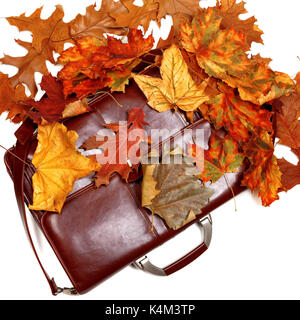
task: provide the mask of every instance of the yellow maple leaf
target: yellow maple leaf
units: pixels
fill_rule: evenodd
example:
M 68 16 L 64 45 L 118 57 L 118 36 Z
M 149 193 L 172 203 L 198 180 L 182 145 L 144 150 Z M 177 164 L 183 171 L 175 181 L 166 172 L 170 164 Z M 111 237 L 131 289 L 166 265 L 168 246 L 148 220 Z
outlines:
M 33 158 L 32 162 L 36 169 L 36 171 L 32 179 L 34 192 L 33 195 L 33 203 L 29 208 L 33 210 L 42 210 L 60 213 L 68 194 L 73 190 L 74 182 L 78 179 L 87 176 L 93 172 L 100 169 L 100 165 L 94 161 L 83 156 L 76 149 L 75 145 L 78 135 L 75 131 L 68 131 L 64 125 L 59 123 L 42 123 L 38 129 L 38 145 Z
M 209 97 L 205 94 L 205 90 L 208 84 L 204 81 L 199 85 L 195 83 L 188 71 L 188 67 L 179 49 L 174 45 L 173 45 L 164 52 L 160 71 L 162 79 L 143 75 L 133 75 L 134 79 L 146 96 L 149 102 L 148 102 L 151 107 L 160 112 L 163 112 L 177 107 L 187 112 L 195 111 L 201 104 L 209 100 Z

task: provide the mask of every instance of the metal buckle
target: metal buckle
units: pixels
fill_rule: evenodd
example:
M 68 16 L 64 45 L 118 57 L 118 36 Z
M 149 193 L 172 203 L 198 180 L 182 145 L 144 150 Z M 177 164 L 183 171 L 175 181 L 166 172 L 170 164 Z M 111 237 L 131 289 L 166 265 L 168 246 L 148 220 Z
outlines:
M 57 293 L 54 295 L 58 295 L 62 293 L 68 295 L 73 296 L 78 295 L 78 294 L 75 288 L 62 288 L 58 287 L 57 289 Z

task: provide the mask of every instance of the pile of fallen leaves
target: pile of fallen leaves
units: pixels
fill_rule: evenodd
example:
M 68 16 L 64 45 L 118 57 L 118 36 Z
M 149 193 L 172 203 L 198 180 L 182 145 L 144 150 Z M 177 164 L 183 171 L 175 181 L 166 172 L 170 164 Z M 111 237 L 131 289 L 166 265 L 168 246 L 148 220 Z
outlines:
M 80 14 L 72 21 L 65 23 L 63 9 L 60 5 L 46 21 L 40 17 L 42 8 L 37 9 L 32 15 L 7 18 L 8 22 L 22 31 L 31 31 L 33 42 L 15 41 L 29 52 L 23 57 L 3 56 L 1 63 L 18 67 L 18 73 L 12 78 L 0 72 L 0 113 L 8 111 L 7 118 L 16 123 L 22 122 L 29 117 L 38 124 L 38 146 L 32 161 L 37 170 L 33 178 L 34 198 L 32 209 L 60 212 L 68 194 L 72 190 L 75 180 L 95 172 L 95 187 L 109 184 L 112 173 L 117 172 L 127 181 L 132 171 L 138 169 L 139 164 L 131 165 L 128 150 L 120 141 L 114 145 L 116 157 L 122 149 L 128 161 L 124 164 L 98 164 L 94 158 L 86 159 L 75 148 L 77 133 L 66 129 L 60 120 L 92 111 L 87 99 L 92 95 L 107 92 L 125 92 L 131 78 L 136 82 L 147 98 L 149 106 L 159 112 L 170 110 L 185 112 L 192 123 L 194 112 L 198 112 L 216 129 L 225 129 L 226 135 L 222 138 L 213 133 L 210 139 L 210 148 L 204 152 L 204 160 L 196 158 L 198 146 L 191 144 L 186 162 L 180 166 L 173 163 L 152 165 L 144 167 L 143 196 L 143 205 L 164 218 L 169 226 L 176 229 L 194 217 L 208 201 L 213 192 L 204 185 L 208 181 L 215 182 L 228 172 L 236 172 L 243 162 L 247 162 L 248 166 L 241 183 L 260 195 L 264 207 L 279 199 L 278 193 L 292 188 L 300 182 L 300 167 L 274 156 L 274 140 L 279 137 L 279 143 L 288 146 L 300 158 L 300 75 L 293 81 L 288 75 L 274 71 L 269 67 L 270 59 L 248 55 L 253 42 L 262 43 L 262 32 L 258 27 L 254 17 L 243 20 L 238 17 L 246 12 L 245 3 L 234 0 L 219 0 L 214 8 L 201 9 L 198 0 L 144 0 L 144 6 L 133 5 L 133 0 L 103 0 L 100 11 L 94 5 L 87 7 L 85 16 Z M 169 14 L 174 22 L 167 40 L 160 39 L 154 52 L 154 39 L 152 35 L 145 37 L 141 29 L 148 30 L 151 20 L 161 26 L 161 19 Z M 147 123 L 142 109 L 134 108 L 128 112 L 127 125 L 111 124 L 105 126 L 118 136 L 120 129 L 131 131 L 136 128 L 143 130 Z M 34 77 L 35 71 L 43 74 L 41 87 L 46 93 L 39 102 L 34 99 L 38 89 Z M 103 147 L 103 143 L 92 137 L 81 146 L 87 150 Z M 47 69 L 46 60 L 62 67 L 56 78 Z M 150 68 L 159 68 L 161 77 L 154 77 L 143 74 Z M 174 199 L 180 199 L 178 206 L 174 206 Z M 64 50 L 65 45 L 72 43 L 71 48 Z M 171 157 L 176 158 L 178 151 L 172 153 Z M 54 51 L 60 56 L 54 60 Z M 28 87 L 30 95 L 24 93 Z

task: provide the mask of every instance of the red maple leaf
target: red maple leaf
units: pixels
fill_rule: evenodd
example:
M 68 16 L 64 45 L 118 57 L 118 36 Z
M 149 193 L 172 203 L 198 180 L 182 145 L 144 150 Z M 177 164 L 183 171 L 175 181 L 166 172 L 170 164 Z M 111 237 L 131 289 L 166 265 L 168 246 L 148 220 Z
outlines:
M 140 146 L 141 142 L 146 141 L 146 134 L 144 129 L 144 125 L 150 125 L 144 120 L 145 116 L 143 109 L 139 108 L 133 108 L 128 111 L 128 122 L 105 124 L 105 127 L 115 132 L 115 136 L 94 136 L 88 139 L 82 146 L 83 149 L 88 150 L 92 150 L 98 148 L 102 149 L 104 152 L 102 155 L 92 156 L 92 158 L 96 158 L 98 162 L 102 164 L 102 166 L 95 176 L 95 183 L 96 187 L 109 184 L 111 175 L 116 172 L 120 174 L 125 181 L 128 181 L 129 174 L 134 170 L 137 170 L 139 166 L 141 155 L 141 151 Z

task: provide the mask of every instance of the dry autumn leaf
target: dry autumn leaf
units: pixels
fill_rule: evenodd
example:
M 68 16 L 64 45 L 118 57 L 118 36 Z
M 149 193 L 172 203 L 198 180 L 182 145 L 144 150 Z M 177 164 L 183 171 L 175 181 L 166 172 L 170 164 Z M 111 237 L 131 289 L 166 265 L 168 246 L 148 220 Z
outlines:
M 300 162 L 296 165 L 294 165 L 283 158 L 284 159 L 278 159 L 277 161 L 280 168 L 281 173 L 282 171 L 282 176 L 281 180 L 282 184 L 282 187 L 284 191 L 288 191 L 295 187 L 295 186 L 300 184 Z M 298 156 L 299 158 L 299 153 Z
M 239 152 L 238 147 L 238 143 L 232 139 L 228 134 L 225 138 L 221 138 L 213 131 L 210 139 L 209 150 L 203 150 L 203 152 L 197 151 L 198 146 L 194 145 L 189 146 L 189 156 L 196 159 L 196 163 L 201 173 L 198 177 L 204 182 L 210 181 L 213 183 L 217 182 L 224 174 L 232 172 L 237 172 L 238 168 L 243 164 L 244 157 L 242 153 Z M 198 155 L 204 155 L 204 157 L 200 158 L 195 157 Z
M 81 101 L 76 100 L 76 98 L 65 99 L 63 92 L 63 88 L 62 83 L 56 80 L 56 78 L 51 75 L 42 77 L 41 88 L 43 90 L 45 90 L 47 97 L 43 97 L 40 101 L 36 101 L 32 99 L 22 102 L 28 106 L 33 107 L 37 110 L 28 112 L 29 116 L 37 123 L 41 123 L 42 118 L 49 122 L 54 122 L 59 120 L 67 116 L 71 117 L 77 115 L 90 111 L 87 102 Z
M 178 45 L 179 39 L 179 33 L 180 25 L 193 17 L 198 11 L 200 9 L 199 4 L 199 0 L 155 0 L 159 4 L 159 8 L 157 18 L 157 22 L 160 27 L 161 25 L 161 19 L 166 17 L 167 15 L 171 15 L 173 22 L 170 32 L 166 40 L 160 39 L 157 45 L 157 48 L 167 48 L 174 44 Z
M 147 31 L 149 27 L 150 22 L 157 19 L 158 4 L 156 0 L 143 0 L 143 6 L 139 6 L 135 5 L 133 0 L 120 0 L 112 5 L 109 10 L 109 15 L 114 18 L 117 24 L 121 27 L 133 28 L 137 28 L 138 26 L 142 25 L 145 31 Z
M 213 123 L 216 129 L 225 128 L 236 141 L 241 142 L 246 142 L 256 133 L 259 128 L 271 132 L 273 131 L 271 119 L 272 115 L 271 112 L 249 102 L 241 100 L 240 97 L 235 94 L 233 89 L 223 84 L 219 84 L 219 88 L 222 93 L 215 97 L 209 104 L 208 109 L 204 115 L 207 118 Z
M 287 146 L 293 149 L 300 149 L 300 123 L 299 119 L 300 105 L 300 97 L 296 92 L 288 97 L 282 97 L 278 102 L 283 105 L 277 107 L 276 118 L 276 135 L 279 139 L 279 143 Z
M 162 79 L 141 75 L 133 75 L 134 79 L 146 96 L 148 100 L 148 104 L 157 111 L 163 112 L 177 107 L 184 111 L 190 112 L 195 110 L 203 103 L 209 100 L 209 97 L 204 93 L 207 86 L 206 82 L 202 82 L 200 85 L 196 85 L 188 71 L 187 65 L 183 58 L 179 49 L 174 45 L 164 51 L 163 58 L 161 65 L 160 71 Z
M 37 92 L 37 88 L 34 76 L 35 72 L 39 72 L 44 75 L 48 75 L 49 73 L 46 64 L 46 59 L 54 63 L 53 55 L 53 51 L 47 46 L 43 47 L 41 52 L 39 52 L 34 48 L 33 48 L 31 43 L 26 42 L 19 40 L 15 41 L 29 51 L 25 57 L 14 57 L 6 55 L 2 58 L 0 60 L 3 64 L 13 65 L 19 69 L 17 74 L 9 79 L 14 89 L 18 84 L 25 83 L 31 92 L 31 95 L 34 96 Z M 48 40 L 44 40 L 45 43 Z
M 195 217 L 196 214 L 200 214 L 202 209 L 208 202 L 214 191 L 201 185 L 196 177 L 200 171 L 193 165 L 193 161 L 187 157 L 177 154 L 172 155 L 163 155 L 168 158 L 168 163 L 162 158 L 162 163 L 150 168 L 144 178 L 142 190 L 142 194 L 147 193 L 147 200 L 144 196 L 144 206 L 151 210 L 152 213 L 158 215 L 163 219 L 169 227 L 175 230 L 181 227 Z M 184 161 L 180 164 L 178 157 Z M 156 186 L 153 182 L 154 179 Z M 148 190 L 150 188 L 152 192 Z
M 263 43 L 262 39 L 261 37 L 263 33 L 256 24 L 256 18 L 252 17 L 245 19 L 239 19 L 239 15 L 248 13 L 245 7 L 245 2 L 243 1 L 236 3 L 236 0 L 218 0 L 217 7 L 218 12 L 222 19 L 221 26 L 226 29 L 232 27 L 238 31 L 243 31 L 247 37 L 247 42 L 250 49 L 252 42 Z
M 75 143 L 79 135 L 74 131 L 68 131 L 64 125 L 59 123 L 54 123 L 50 124 L 43 124 L 38 127 L 38 145 L 33 158 L 32 162 L 36 169 L 36 171 L 32 179 L 34 192 L 33 195 L 33 203 L 29 208 L 33 210 L 42 210 L 60 213 L 68 194 L 72 191 L 74 183 L 77 179 L 87 176 L 101 167 L 98 163 L 81 155 L 76 149 Z
M 102 0 L 100 11 L 95 9 L 96 5 L 87 6 L 85 15 L 78 14 L 75 19 L 70 22 L 70 34 L 72 38 L 77 40 L 89 36 L 95 37 L 103 40 L 104 33 L 111 33 L 119 35 L 125 34 L 126 30 L 116 23 L 115 19 L 109 16 L 109 12 L 110 6 L 113 0 Z
M 8 22 L 13 26 L 17 26 L 20 31 L 28 31 L 32 32 L 32 46 L 39 54 L 45 49 L 45 45 L 50 50 L 54 50 L 59 53 L 63 51 L 65 42 L 72 42 L 69 32 L 69 25 L 63 22 L 64 13 L 63 9 L 61 5 L 57 5 L 56 9 L 48 19 L 41 19 L 41 14 L 43 7 L 37 9 L 31 16 L 27 17 L 24 13 L 18 17 L 11 17 L 7 18 Z
M 152 49 L 154 41 L 152 36 L 145 38 L 140 30 L 132 29 L 128 35 L 128 43 L 124 43 L 120 40 L 108 36 L 107 41 L 101 41 L 97 38 L 89 37 L 78 40 L 78 45 L 69 49 L 62 53 L 58 62 L 66 66 L 59 72 L 58 77 L 63 81 L 65 97 L 72 93 L 76 93 L 78 97 L 92 93 L 107 86 L 116 91 L 124 91 L 132 70 L 140 61 L 139 57 Z
M 266 63 L 266 61 L 259 60 L 255 58 L 249 59 L 246 53 L 248 46 L 246 34 L 241 31 L 237 31 L 233 28 L 225 29 L 221 29 L 222 18 L 219 14 L 217 8 L 208 8 L 207 10 L 203 10 L 194 18 L 192 22 L 181 25 L 180 33 L 182 46 L 187 51 L 196 54 L 197 61 L 200 67 L 203 68 L 208 75 L 222 80 L 232 87 L 238 89 L 242 99 L 258 105 L 262 105 L 267 102 L 284 95 L 290 94 L 294 88 L 294 83 L 290 77 L 281 73 L 273 72 Z
M 119 124 L 118 123 L 106 124 L 105 127 L 114 131 L 117 135 L 104 137 L 97 135 L 88 139 L 81 147 L 86 150 L 93 150 L 99 148 L 104 151 L 104 157 L 101 161 L 102 166 L 95 176 L 95 184 L 98 188 L 103 185 L 108 185 L 112 174 L 116 172 L 120 174 L 125 181 L 127 181 L 130 173 L 138 168 L 141 157 L 140 146 L 141 142 L 146 141 L 144 125 L 149 125 L 145 120 L 145 115 L 143 109 L 139 108 L 133 108 L 128 111 L 128 122 Z M 99 156 L 92 156 L 92 158 L 100 159 Z
M 287 97 L 282 97 L 274 102 L 274 106 L 276 109 L 276 137 L 279 138 L 279 143 L 291 148 L 294 154 L 298 157 L 299 161 L 297 165 L 294 165 L 283 158 L 278 160 L 279 167 L 282 173 L 282 187 L 284 191 L 288 191 L 300 183 L 300 122 L 299 118 L 300 114 L 299 73 L 296 77 L 297 84 L 296 88 L 295 93 Z
M 262 105 L 269 102 L 272 103 L 273 100 L 283 96 L 287 96 L 293 92 L 295 88 L 295 85 L 292 79 L 286 74 L 272 71 L 266 64 L 265 62 L 257 62 L 256 56 L 252 60 L 253 67 L 246 82 L 243 79 L 242 82 L 239 81 L 238 89 L 241 99 L 251 102 L 258 105 Z
M 19 85 L 14 89 L 11 84 L 7 75 L 0 72 L 0 114 L 6 111 L 8 112 L 7 119 L 11 119 L 15 123 L 21 122 L 26 118 L 27 112 L 30 109 L 20 102 L 28 99 L 25 93 L 25 88 L 23 85 Z
M 242 184 L 248 187 L 253 191 L 258 191 L 264 206 L 269 206 L 274 201 L 279 199 L 278 192 L 282 187 L 281 178 L 282 174 L 279 167 L 276 157 L 273 155 L 274 151 L 274 147 L 272 137 L 268 132 L 262 130 L 259 134 L 246 144 L 243 148 L 244 153 L 250 162 L 250 166 L 244 175 L 244 178 Z
M 194 16 L 197 11 L 200 7 L 199 6 L 199 0 L 154 0 L 159 4 L 158 19 L 159 21 L 167 15 L 172 15 L 173 19 L 177 17 L 175 16 L 179 14 L 184 14 L 190 16 Z
M 245 50 L 247 46 L 246 41 L 246 35 L 242 32 L 238 32 L 232 28 L 224 30 L 220 28 L 222 19 L 215 8 L 209 8 L 200 12 L 194 17 L 191 23 L 185 23 L 180 26 L 181 43 L 185 50 L 192 53 L 196 53 L 198 64 L 210 75 L 228 82 L 232 81 L 231 76 L 238 76 L 247 71 L 249 67 L 249 60 L 245 54 Z

